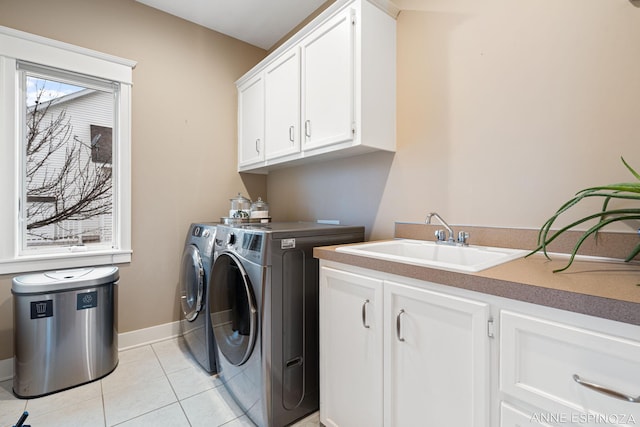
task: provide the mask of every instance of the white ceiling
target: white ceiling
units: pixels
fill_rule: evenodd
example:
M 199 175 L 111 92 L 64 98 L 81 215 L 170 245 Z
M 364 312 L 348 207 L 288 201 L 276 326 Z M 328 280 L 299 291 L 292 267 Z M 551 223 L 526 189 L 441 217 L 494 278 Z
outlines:
M 267 50 L 323 4 L 327 0 L 178 0 L 136 0 L 139 2 L 243 41 Z

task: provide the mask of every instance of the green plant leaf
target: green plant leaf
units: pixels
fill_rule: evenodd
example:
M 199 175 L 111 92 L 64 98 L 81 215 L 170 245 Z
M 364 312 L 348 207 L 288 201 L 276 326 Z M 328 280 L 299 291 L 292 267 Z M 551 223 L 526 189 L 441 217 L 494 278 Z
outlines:
M 618 183 L 606 185 L 587 188 L 580 191 L 576 194 L 578 195 L 585 192 L 604 190 L 609 191 L 615 191 L 617 192 L 624 191 L 632 193 L 640 193 L 640 183 Z
M 604 217 L 606 215 L 603 213 L 608 205 L 608 200 L 613 198 L 618 199 L 627 199 L 638 200 L 639 198 L 634 195 L 629 195 L 617 193 L 611 194 L 589 193 L 575 197 L 561 207 L 540 229 L 538 235 L 538 245 L 542 245 L 542 248 L 538 248 L 534 252 L 542 249 L 546 258 L 550 259 L 546 251 L 546 248 L 543 242 L 547 241 L 549 232 L 559 215 L 563 213 L 583 199 L 589 197 L 606 197 L 605 201 L 606 205 L 603 205 L 603 210 L 598 214 Z M 640 212 L 640 208 L 632 210 L 634 212 Z M 592 219 L 595 217 L 591 217 L 588 219 Z M 578 222 L 575 226 L 582 222 Z M 567 229 L 572 227 L 570 225 Z
M 640 215 L 640 208 L 637 209 L 633 208 L 629 208 L 627 209 L 622 209 L 610 210 L 602 212 L 595 213 L 579 219 L 552 233 L 550 238 L 549 236 L 548 238 L 550 230 L 545 233 L 546 238 L 539 242 L 540 245 L 547 245 L 552 242 L 556 238 L 565 232 L 576 226 L 599 217 L 603 215 L 607 216 L 618 215 L 626 215 L 618 220 L 627 219 L 631 219 L 630 215 Z
M 621 159 L 626 168 L 639 180 L 640 180 L 640 174 L 639 174 L 627 163 L 623 157 L 621 157 Z
M 640 254 L 640 242 L 631 252 L 625 259 L 625 262 L 629 262 L 639 254 Z
M 562 234 L 576 226 L 604 215 L 605 217 L 616 216 L 616 217 L 599 221 L 593 228 L 602 223 L 608 224 L 617 221 L 633 219 L 640 219 L 640 208 L 629 208 L 627 209 L 618 209 L 595 213 L 579 219 L 551 233 L 550 230 L 546 230 L 543 234 L 543 239 L 538 241 L 538 247 L 528 254 L 527 256 L 529 256 L 541 250 L 549 260 L 550 259 L 545 248 Z M 601 228 L 600 226 L 597 230 Z
M 564 268 L 553 270 L 554 273 L 563 271 L 569 268 L 573 262 L 577 253 L 577 252 L 585 240 L 591 235 L 595 233 L 604 227 L 614 222 L 628 220 L 640 220 L 640 214 L 635 216 L 628 216 L 612 218 L 604 221 L 599 222 L 584 233 L 573 248 L 568 264 Z
M 640 201 L 640 182 L 624 182 L 586 188 L 576 193 L 571 199 L 566 202 L 543 224 L 538 233 L 537 248 L 526 256 L 542 251 L 546 259 L 550 259 L 547 249 L 548 245 L 561 235 L 571 229 L 588 221 L 597 220 L 596 224 L 583 233 L 573 248 L 568 264 L 563 268 L 553 271 L 557 272 L 566 270 L 573 262 L 578 251 L 586 239 L 592 235 L 597 238 L 598 232 L 603 228 L 615 222 L 631 220 L 640 220 L 640 208 L 610 209 L 610 202 L 615 199 L 623 200 Z M 602 204 L 599 211 L 574 221 L 558 230 L 552 231 L 553 226 L 560 216 L 585 199 L 599 197 L 603 198 Z M 640 181 L 640 175 L 621 157 L 622 163 L 636 179 Z M 625 261 L 629 261 L 640 253 L 640 243 L 630 252 Z

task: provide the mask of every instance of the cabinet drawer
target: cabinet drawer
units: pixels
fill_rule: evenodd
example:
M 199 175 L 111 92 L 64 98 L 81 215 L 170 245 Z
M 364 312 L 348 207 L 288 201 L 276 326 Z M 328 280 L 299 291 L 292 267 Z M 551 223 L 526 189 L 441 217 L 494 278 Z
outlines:
M 607 424 L 612 425 L 630 425 L 640 422 L 640 403 L 633 403 L 614 396 L 596 391 L 587 384 L 578 384 L 576 378 L 633 398 L 640 396 L 640 332 L 637 340 L 619 337 L 508 311 L 501 311 L 500 362 L 500 387 L 502 391 L 532 405 L 561 416 L 578 419 L 586 419 L 585 425 Z M 579 414 L 588 414 L 588 418 L 579 418 Z

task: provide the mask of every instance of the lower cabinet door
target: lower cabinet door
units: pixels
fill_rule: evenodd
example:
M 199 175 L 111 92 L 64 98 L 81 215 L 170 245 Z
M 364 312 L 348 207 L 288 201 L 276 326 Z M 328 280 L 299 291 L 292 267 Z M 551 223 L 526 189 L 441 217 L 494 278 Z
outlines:
M 415 426 L 434 427 L 484 427 L 489 425 L 490 386 L 489 339 L 487 332 L 487 324 L 489 317 L 489 305 L 484 303 L 396 283 L 384 281 L 385 321 L 385 427 L 411 427 Z
M 357 427 L 369 427 L 382 426 L 383 418 L 383 392 L 382 357 L 383 351 L 382 328 L 382 280 L 375 279 L 322 266 L 320 273 L 320 420 L 326 426 Z

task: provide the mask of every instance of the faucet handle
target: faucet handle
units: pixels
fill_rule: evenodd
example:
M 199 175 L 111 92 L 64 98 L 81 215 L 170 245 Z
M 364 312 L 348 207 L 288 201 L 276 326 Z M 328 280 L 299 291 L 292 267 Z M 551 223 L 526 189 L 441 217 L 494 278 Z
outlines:
M 437 241 L 445 241 L 446 239 L 446 235 L 445 230 L 439 229 L 437 230 L 436 230 L 434 234 L 436 238 Z
M 460 244 L 464 245 L 468 245 L 468 240 L 469 236 L 470 236 L 468 232 L 463 231 L 459 231 L 458 233 L 458 237 L 457 242 Z

